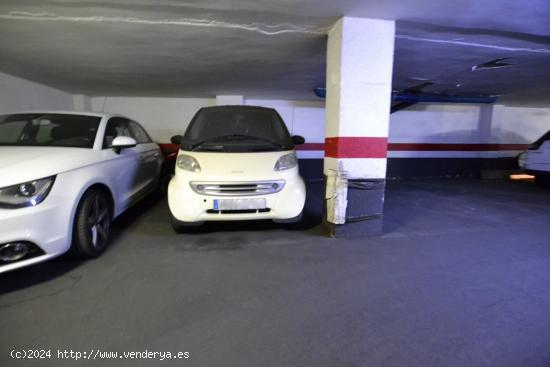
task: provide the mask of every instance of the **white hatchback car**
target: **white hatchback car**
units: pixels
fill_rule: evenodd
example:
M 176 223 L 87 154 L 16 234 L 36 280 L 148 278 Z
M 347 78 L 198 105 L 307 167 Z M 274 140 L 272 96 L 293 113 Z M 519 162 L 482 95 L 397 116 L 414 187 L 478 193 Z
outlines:
M 534 176 L 537 184 L 543 187 L 550 187 L 550 131 L 537 140 L 537 141 L 530 145 L 524 159 L 524 166 L 523 171 Z
M 305 184 L 298 171 L 298 161 L 293 145 L 304 143 L 304 138 L 298 135 L 291 138 L 282 119 L 274 109 L 249 106 L 219 106 L 203 108 L 197 112 L 187 129 L 184 136 L 174 136 L 171 142 L 181 144 L 176 163 L 175 175 L 168 186 L 168 201 L 172 217 L 172 225 L 177 233 L 187 226 L 199 225 L 206 221 L 220 221 L 270 219 L 282 223 L 296 222 L 301 219 L 306 197 Z
M 107 246 L 111 221 L 131 205 L 158 186 L 163 165 L 163 158 L 158 147 L 139 124 L 125 117 L 106 114 L 63 112 L 28 112 L 0 116 L 0 273 L 50 259 L 66 252 L 72 247 L 77 254 L 92 257 L 99 255 Z

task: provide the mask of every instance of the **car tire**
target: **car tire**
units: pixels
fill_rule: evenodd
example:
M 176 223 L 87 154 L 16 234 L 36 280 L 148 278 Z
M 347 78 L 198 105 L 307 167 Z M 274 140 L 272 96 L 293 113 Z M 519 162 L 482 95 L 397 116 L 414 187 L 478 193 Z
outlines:
M 112 217 L 112 213 L 109 199 L 102 190 L 92 188 L 85 194 L 78 206 L 75 218 L 73 241 L 72 246 L 75 254 L 80 257 L 85 257 L 89 258 L 98 256 L 104 251 L 108 244 Z
M 188 222 L 180 221 L 177 219 L 172 215 L 171 216 L 171 225 L 175 232 L 179 234 L 188 232 L 190 229 L 202 226 L 204 223 L 203 221 L 197 222 Z
M 172 175 L 170 174 L 168 169 L 164 163 L 159 174 L 159 176 L 157 186 L 157 192 L 160 197 L 166 197 L 168 189 L 168 185 L 171 179 L 172 179 Z

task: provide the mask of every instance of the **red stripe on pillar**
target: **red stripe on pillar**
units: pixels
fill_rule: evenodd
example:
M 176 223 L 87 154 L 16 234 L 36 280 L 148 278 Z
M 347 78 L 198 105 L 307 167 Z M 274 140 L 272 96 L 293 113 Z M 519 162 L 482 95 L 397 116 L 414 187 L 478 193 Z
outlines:
M 338 158 L 386 158 L 387 154 L 387 137 L 330 137 L 325 139 L 325 157 Z

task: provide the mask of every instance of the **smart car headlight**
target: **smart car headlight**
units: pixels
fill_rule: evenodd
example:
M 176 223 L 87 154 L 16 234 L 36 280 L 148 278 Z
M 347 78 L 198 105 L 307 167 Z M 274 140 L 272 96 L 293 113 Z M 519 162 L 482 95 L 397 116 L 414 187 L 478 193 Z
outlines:
M 276 171 L 280 171 L 290 169 L 296 167 L 298 164 L 298 160 L 296 155 L 294 152 L 282 156 L 278 159 L 275 165 L 274 170 Z
M 47 197 L 55 180 L 55 176 L 45 178 L 31 181 L 7 187 L 0 188 L 0 207 L 9 208 L 18 208 L 38 205 Z
M 182 154 L 177 157 L 177 159 L 176 164 L 178 168 L 188 171 L 195 172 L 200 172 L 201 168 L 197 160 L 193 157 L 188 155 Z

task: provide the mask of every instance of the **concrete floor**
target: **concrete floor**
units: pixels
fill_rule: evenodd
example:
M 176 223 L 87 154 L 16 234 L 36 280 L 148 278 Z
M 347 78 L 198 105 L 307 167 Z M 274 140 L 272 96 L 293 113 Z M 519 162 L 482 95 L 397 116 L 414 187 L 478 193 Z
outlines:
M 266 223 L 209 226 L 206 231 L 182 235 L 173 234 L 168 222 L 168 210 L 165 202 L 150 198 L 117 220 L 112 245 L 100 259 L 84 262 L 62 259 L 3 275 L 0 280 L 0 365 L 150 366 L 155 365 L 216 366 L 446 366 L 550 366 L 550 194 L 527 182 L 484 182 L 475 180 L 388 182 L 384 234 L 376 238 L 334 239 L 324 237 L 318 223 L 321 183 L 311 184 L 308 223 L 300 230 L 290 230 Z M 45 348 L 74 350 L 190 352 L 190 359 L 183 361 L 120 360 L 72 361 L 14 361 L 8 357 L 12 348 Z

